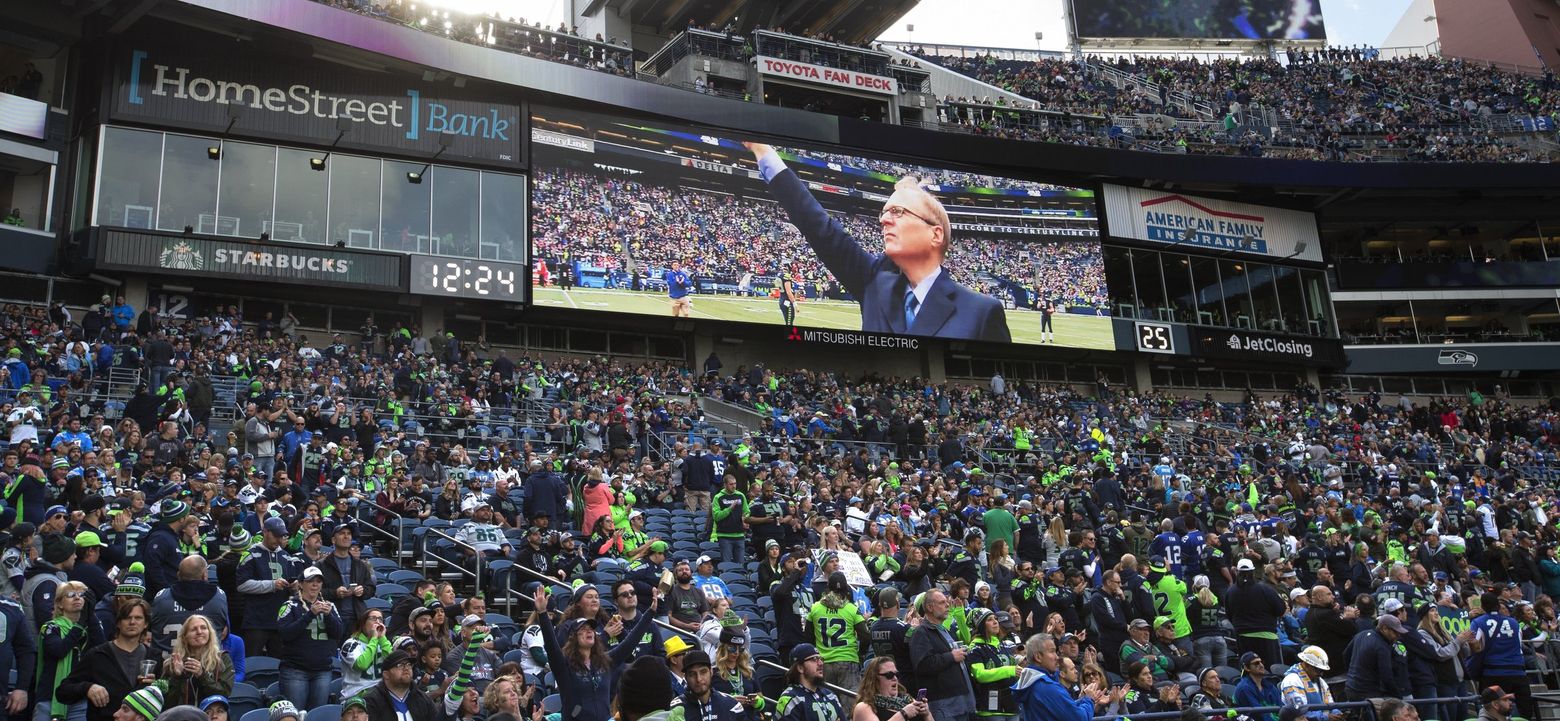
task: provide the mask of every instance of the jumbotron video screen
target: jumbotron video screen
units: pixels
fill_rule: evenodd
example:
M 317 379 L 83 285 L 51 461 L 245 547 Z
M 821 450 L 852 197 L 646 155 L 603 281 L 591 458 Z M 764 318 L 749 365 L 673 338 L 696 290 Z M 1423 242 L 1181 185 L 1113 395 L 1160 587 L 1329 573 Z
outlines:
M 1085 38 L 1126 38 L 1248 40 L 1323 40 L 1325 36 L 1320 0 L 1071 0 L 1077 37 Z
M 755 138 L 569 110 L 538 109 L 533 113 L 531 230 L 534 303 L 550 307 L 950 339 L 1114 349 L 1093 190 L 808 148 L 766 145 Z

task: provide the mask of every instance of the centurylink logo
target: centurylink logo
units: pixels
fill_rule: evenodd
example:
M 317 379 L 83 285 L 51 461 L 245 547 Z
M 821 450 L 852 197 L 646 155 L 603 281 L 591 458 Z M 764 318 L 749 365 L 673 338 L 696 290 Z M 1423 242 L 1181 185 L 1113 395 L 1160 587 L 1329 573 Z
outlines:
M 301 83 L 263 87 L 258 84 L 201 76 L 189 68 L 150 63 L 150 96 L 190 102 L 237 106 L 268 112 L 335 120 L 344 118 L 350 122 L 403 129 L 408 140 L 418 140 L 422 134 L 448 134 L 473 138 L 508 141 L 517 119 L 499 116 L 498 108 L 488 107 L 486 114 L 458 113 L 443 102 L 422 99 L 420 90 L 405 89 L 406 99 L 377 99 L 329 94 Z M 148 52 L 134 49 L 131 59 L 128 103 L 142 106 L 147 100 L 142 93 L 143 79 L 147 76 Z

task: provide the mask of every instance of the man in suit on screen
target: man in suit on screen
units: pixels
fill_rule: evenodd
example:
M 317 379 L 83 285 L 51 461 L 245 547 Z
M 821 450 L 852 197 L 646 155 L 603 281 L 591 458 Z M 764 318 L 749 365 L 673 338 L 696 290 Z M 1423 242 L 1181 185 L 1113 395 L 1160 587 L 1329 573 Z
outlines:
M 879 215 L 885 252 L 878 256 L 867 251 L 813 198 L 807 187 L 768 144 L 748 143 L 770 192 L 833 275 L 860 303 L 863 331 L 1009 343 L 1011 338 L 1000 301 L 961 286 L 941 267 L 949 249 L 951 227 L 944 207 L 912 178 L 901 179 Z

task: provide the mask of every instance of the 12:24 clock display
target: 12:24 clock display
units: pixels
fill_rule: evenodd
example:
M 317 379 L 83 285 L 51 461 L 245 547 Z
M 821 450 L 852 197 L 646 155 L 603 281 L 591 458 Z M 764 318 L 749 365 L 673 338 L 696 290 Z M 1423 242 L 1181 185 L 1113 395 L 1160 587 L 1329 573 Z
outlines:
M 497 261 L 428 256 L 412 256 L 410 266 L 410 292 L 417 294 L 517 302 L 524 300 L 528 269 L 527 265 Z

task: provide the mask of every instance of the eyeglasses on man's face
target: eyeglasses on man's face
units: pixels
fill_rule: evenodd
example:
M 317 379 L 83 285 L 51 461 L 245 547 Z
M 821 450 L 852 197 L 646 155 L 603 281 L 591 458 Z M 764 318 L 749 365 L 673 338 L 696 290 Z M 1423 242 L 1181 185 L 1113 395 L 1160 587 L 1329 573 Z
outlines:
M 890 205 L 884 207 L 880 213 L 880 219 L 888 218 L 897 222 L 907 215 L 920 220 L 928 225 L 938 225 L 923 216 L 902 206 L 894 205 Z

